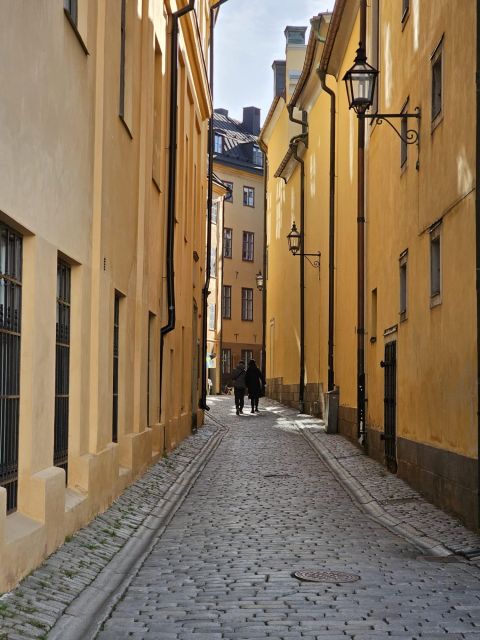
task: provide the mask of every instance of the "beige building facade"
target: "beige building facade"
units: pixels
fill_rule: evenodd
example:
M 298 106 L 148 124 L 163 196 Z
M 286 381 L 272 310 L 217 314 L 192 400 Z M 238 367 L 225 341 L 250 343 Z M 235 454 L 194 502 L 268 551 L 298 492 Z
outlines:
M 220 365 L 221 369 L 220 390 L 225 390 L 230 384 L 232 371 L 241 359 L 248 363 L 252 358 L 261 367 L 263 331 L 263 302 L 262 293 L 257 287 L 257 275 L 263 270 L 264 242 L 264 195 L 263 154 L 258 144 L 258 134 L 260 130 L 260 110 L 254 107 L 248 107 L 243 110 L 243 121 L 239 122 L 229 116 L 225 109 L 214 109 L 214 172 L 229 189 L 224 201 L 222 228 L 218 230 L 222 237 L 221 271 L 217 271 L 217 288 L 219 295 L 217 306 L 221 314 L 221 336 Z
M 107 507 L 133 478 L 203 423 L 200 409 L 201 293 L 204 285 L 207 121 L 212 109 L 206 70 L 210 8 L 205 0 L 196 3 L 194 12 L 182 3 L 155 0 L 107 2 L 88 0 L 65 0 L 65 4 L 43 1 L 5 3 L 0 63 L 5 90 L 0 128 L 2 167 L 0 182 L 1 381 L 0 458 L 0 591 L 9 588 L 63 542 L 64 538 Z M 175 128 L 178 152 L 176 161 L 171 152 Z M 171 91 L 174 76 L 178 82 L 178 93 Z M 178 24 L 178 44 L 171 34 Z

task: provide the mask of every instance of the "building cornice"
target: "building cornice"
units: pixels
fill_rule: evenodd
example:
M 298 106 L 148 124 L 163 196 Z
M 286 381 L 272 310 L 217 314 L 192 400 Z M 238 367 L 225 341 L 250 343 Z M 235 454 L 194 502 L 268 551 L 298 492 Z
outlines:
M 323 73 L 333 75 L 337 80 L 340 71 L 345 51 L 348 45 L 355 22 L 358 11 L 358 3 L 354 0 L 336 0 L 331 19 L 322 55 L 319 66 L 319 71 Z
M 263 152 L 266 153 L 268 146 L 268 141 L 270 138 L 272 130 L 278 119 L 285 104 L 285 96 L 281 95 L 274 98 L 258 138 L 259 144 Z

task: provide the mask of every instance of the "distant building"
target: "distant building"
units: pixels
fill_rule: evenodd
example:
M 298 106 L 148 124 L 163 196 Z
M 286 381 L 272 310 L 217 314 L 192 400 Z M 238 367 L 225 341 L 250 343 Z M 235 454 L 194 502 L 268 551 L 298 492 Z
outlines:
M 263 328 L 262 295 L 256 286 L 256 274 L 262 270 L 264 245 L 264 197 L 263 154 L 257 141 L 260 128 L 260 110 L 254 106 L 243 109 L 243 121 L 239 122 L 230 117 L 226 109 L 216 109 L 214 113 L 214 172 L 229 189 L 229 194 L 225 197 L 222 235 L 223 269 L 221 285 L 218 289 L 222 320 L 221 337 L 221 388 L 230 383 L 230 373 L 240 359 L 247 361 L 253 358 L 260 366 L 261 362 Z

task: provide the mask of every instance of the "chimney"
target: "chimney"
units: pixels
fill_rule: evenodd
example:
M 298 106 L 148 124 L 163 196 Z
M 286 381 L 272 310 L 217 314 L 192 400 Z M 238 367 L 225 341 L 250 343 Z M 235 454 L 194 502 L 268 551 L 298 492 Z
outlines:
M 305 46 L 305 35 L 308 27 L 300 26 L 286 26 L 284 33 L 285 34 L 287 47 L 293 45 Z
M 243 108 L 243 118 L 242 125 L 245 130 L 249 133 L 253 135 L 258 135 L 260 131 L 260 109 L 252 106 L 253 107 L 249 107 Z
M 214 111 L 216 113 L 222 115 L 226 117 L 228 117 L 228 113 L 229 113 L 227 109 L 221 108 L 215 108 Z
M 286 83 L 286 60 L 277 60 L 272 63 L 272 68 L 274 72 L 274 97 L 283 96 L 285 95 Z

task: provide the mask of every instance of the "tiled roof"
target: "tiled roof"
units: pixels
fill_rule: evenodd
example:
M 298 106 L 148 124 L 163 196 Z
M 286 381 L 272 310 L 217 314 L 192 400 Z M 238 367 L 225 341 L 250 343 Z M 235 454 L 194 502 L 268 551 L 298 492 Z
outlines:
M 258 146 L 258 137 L 248 132 L 243 128 L 242 123 L 222 113 L 214 112 L 213 119 L 214 133 L 223 136 L 223 153 L 214 153 L 214 159 L 218 161 L 224 161 L 244 168 L 263 171 L 262 165 L 254 164 L 253 159 L 253 145 Z

